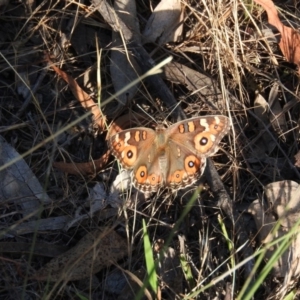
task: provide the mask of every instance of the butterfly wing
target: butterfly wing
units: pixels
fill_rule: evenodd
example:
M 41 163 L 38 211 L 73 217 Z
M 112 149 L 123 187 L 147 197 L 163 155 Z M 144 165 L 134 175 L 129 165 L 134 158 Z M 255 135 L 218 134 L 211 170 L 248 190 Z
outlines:
M 132 182 L 136 188 L 146 193 L 155 192 L 162 185 L 164 176 L 158 162 L 157 135 L 155 131 L 152 129 L 141 127 L 131 129 L 122 131 L 111 137 L 108 142 L 109 148 L 111 149 L 112 153 L 119 161 L 123 168 L 128 169 L 133 169 L 132 174 Z
M 222 116 L 205 116 L 188 119 L 177 123 L 171 126 L 165 131 L 168 139 L 168 144 L 170 151 L 170 161 L 172 161 L 167 176 L 166 185 L 171 187 L 173 189 L 183 188 L 195 182 L 203 173 L 206 165 L 206 158 L 217 152 L 219 143 L 224 136 L 230 129 L 230 123 L 228 117 Z

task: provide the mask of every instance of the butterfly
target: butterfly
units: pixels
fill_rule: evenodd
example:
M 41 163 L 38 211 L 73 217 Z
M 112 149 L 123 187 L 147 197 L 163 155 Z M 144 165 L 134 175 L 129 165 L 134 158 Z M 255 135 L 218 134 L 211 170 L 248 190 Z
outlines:
M 152 192 L 156 192 L 161 188 L 169 188 L 174 191 L 184 188 L 192 184 L 203 174 L 206 164 L 206 158 L 216 153 L 218 149 L 219 142 L 228 132 L 230 128 L 230 122 L 228 117 L 221 115 L 213 115 L 190 118 L 176 123 L 167 128 L 160 123 L 155 130 L 144 127 L 138 127 L 125 130 L 109 137 L 108 142 L 109 147 L 112 153 L 118 160 L 123 168 L 132 170 L 131 178 L 134 186 L 139 190 L 145 193 L 147 198 Z

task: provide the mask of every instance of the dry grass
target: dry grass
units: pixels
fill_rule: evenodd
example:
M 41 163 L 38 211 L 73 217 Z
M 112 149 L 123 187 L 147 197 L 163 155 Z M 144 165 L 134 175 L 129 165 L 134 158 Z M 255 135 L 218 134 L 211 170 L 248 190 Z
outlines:
M 222 150 L 214 158 L 215 165 L 234 206 L 234 224 L 220 203 L 220 196 L 202 180 L 201 191 L 184 217 L 180 218 L 195 190 L 195 186 L 174 195 L 164 191 L 147 201 L 134 192 L 119 197 L 110 195 L 110 186 L 118 170 L 116 164 L 108 163 L 95 177 L 68 175 L 52 167 L 54 161 L 85 162 L 101 157 L 107 149 L 104 133 L 99 132 L 90 116 L 79 122 L 75 121 L 86 112 L 71 92 L 69 86 L 51 69 L 43 54 L 48 53 L 57 66 L 73 77 L 96 102 L 99 85 L 102 102 L 114 93 L 110 71 L 111 29 L 97 11 L 92 13 L 90 2 L 38 1 L 33 5 L 15 2 L 0 6 L 1 25 L 0 46 L 0 129 L 2 137 L 20 154 L 26 153 L 25 160 L 51 199 L 36 216 L 24 215 L 16 199 L 24 196 L 21 191 L 10 196 L 1 191 L 0 196 L 0 299 L 134 299 L 126 281 L 136 290 L 136 282 L 143 281 L 145 272 L 142 232 L 142 218 L 146 219 L 151 243 L 160 240 L 169 241 L 167 251 L 177 257 L 184 252 L 193 277 L 191 281 L 185 279 L 181 268 L 171 268 L 169 277 L 165 275 L 169 256 L 158 271 L 161 287 L 161 299 L 192 299 L 192 292 L 214 282 L 197 297 L 200 299 L 223 299 L 230 296 L 237 297 L 251 270 L 249 263 L 230 274 L 226 273 L 260 245 L 256 237 L 257 231 L 252 217 L 243 212 L 254 199 L 262 196 L 264 185 L 281 180 L 299 181 L 299 172 L 294 166 L 294 156 L 298 151 L 299 95 L 299 76 L 294 65 L 284 61 L 274 37 L 267 40 L 263 34 L 267 24 L 265 10 L 249 1 L 200 1 L 192 0 L 185 3 L 184 33 L 182 42 L 159 46 L 150 43 L 143 46 L 157 63 L 172 54 L 175 61 L 213 79 L 216 94 L 210 95 L 204 93 L 206 86 L 199 86 L 197 91 L 191 90 L 188 86 L 165 80 L 166 85 L 174 96 L 181 101 L 179 106 L 187 117 L 210 114 L 224 114 L 230 117 L 233 125 L 231 133 L 221 143 Z M 82 237 L 98 228 L 108 228 L 117 232 L 126 242 L 128 249 L 121 259 L 106 248 L 107 261 L 118 259 L 118 265 L 114 262 L 101 266 L 96 274 L 91 273 L 84 279 L 70 281 L 68 273 L 56 271 L 53 282 L 41 281 L 34 274 L 55 256 L 73 248 Z M 139 88 L 133 100 L 116 113 L 114 100 L 101 109 L 109 121 L 129 112 L 135 118 L 142 114 L 137 104 L 156 119 L 166 119 L 175 122 L 170 115 L 173 108 L 157 97 L 157 91 L 145 81 Z M 297 283 L 268 275 L 256 292 L 254 299 L 279 299 L 293 290 L 298 293 Z M 287 6 L 280 6 L 282 20 L 299 27 L 300 7 L 297 1 L 288 1 Z M 92 204 L 88 200 L 96 183 L 100 184 L 100 201 L 110 199 L 126 201 L 127 206 L 108 204 L 91 213 Z M 138 19 L 142 30 L 151 13 L 148 2 L 137 1 Z M 260 103 L 255 100 L 258 93 L 265 98 L 271 110 L 263 124 Z M 217 215 L 221 215 L 231 243 L 224 236 Z M 248 244 L 240 251 L 240 233 L 247 236 Z M 101 63 L 100 80 L 97 76 L 97 58 Z M 272 113 L 281 119 L 271 124 Z M 53 139 L 55 133 L 64 128 L 64 132 Z M 102 55 L 96 52 L 96 40 Z M 42 230 L 40 220 L 47 220 Z M 2 169 L 0 179 L 5 182 L 4 174 Z M 27 229 L 26 224 L 33 225 L 32 231 Z M 179 264 L 178 260 L 171 260 L 172 264 Z M 103 256 L 101 249 L 95 255 Z M 76 125 L 66 128 L 73 121 Z M 227 261 L 232 253 L 234 258 Z

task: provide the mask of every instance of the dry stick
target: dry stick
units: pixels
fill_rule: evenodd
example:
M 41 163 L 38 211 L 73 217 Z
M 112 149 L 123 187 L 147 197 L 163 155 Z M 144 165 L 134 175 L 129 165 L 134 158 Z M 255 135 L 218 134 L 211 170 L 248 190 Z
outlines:
M 155 64 L 153 60 L 142 46 L 135 37 L 133 33 L 125 24 L 122 20 L 118 18 L 115 12 L 111 6 L 106 1 L 102 0 L 92 0 L 96 11 L 97 9 L 104 19 L 111 27 L 114 31 L 119 32 L 124 39 L 126 43 L 126 49 L 132 51 L 136 60 L 141 68 L 142 72 L 145 73 L 151 69 Z M 174 108 L 177 104 L 176 100 L 160 76 L 154 75 L 146 78 L 146 80 L 155 90 L 159 98 L 166 103 L 167 107 Z M 176 121 L 180 120 L 185 119 L 185 115 L 181 108 L 177 107 L 173 112 L 173 117 L 174 115 Z M 140 34 L 139 32 L 134 34 Z
M 210 109 L 219 111 L 223 106 L 224 99 L 221 91 L 218 87 L 218 83 L 210 77 L 186 66 L 177 62 L 171 62 L 164 66 L 164 70 L 163 77 L 169 81 L 184 85 L 190 90 L 192 94 L 196 93 L 197 95 L 201 95 L 205 103 Z

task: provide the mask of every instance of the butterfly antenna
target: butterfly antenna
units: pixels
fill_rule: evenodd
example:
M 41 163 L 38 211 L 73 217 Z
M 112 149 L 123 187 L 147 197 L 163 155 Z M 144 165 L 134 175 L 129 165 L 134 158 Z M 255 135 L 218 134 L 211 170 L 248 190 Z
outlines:
M 156 125 L 157 123 L 157 121 L 149 114 L 138 104 L 137 103 L 137 107 L 140 109 L 148 116 L 155 122 Z
M 161 123 L 165 124 L 166 122 L 166 121 L 171 114 L 175 111 L 177 107 L 181 104 L 182 100 L 180 100 L 169 113 Z M 138 104 L 137 103 L 138 108 L 139 108 L 148 116 L 157 124 L 158 124 L 157 120 L 156 120 L 149 114 Z M 179 121 L 181 120 L 176 120 Z
M 169 113 L 164 120 L 163 123 L 165 123 L 168 118 L 177 108 L 180 104 L 181 104 L 182 100 L 180 100 Z M 176 120 L 177 122 L 181 120 Z

